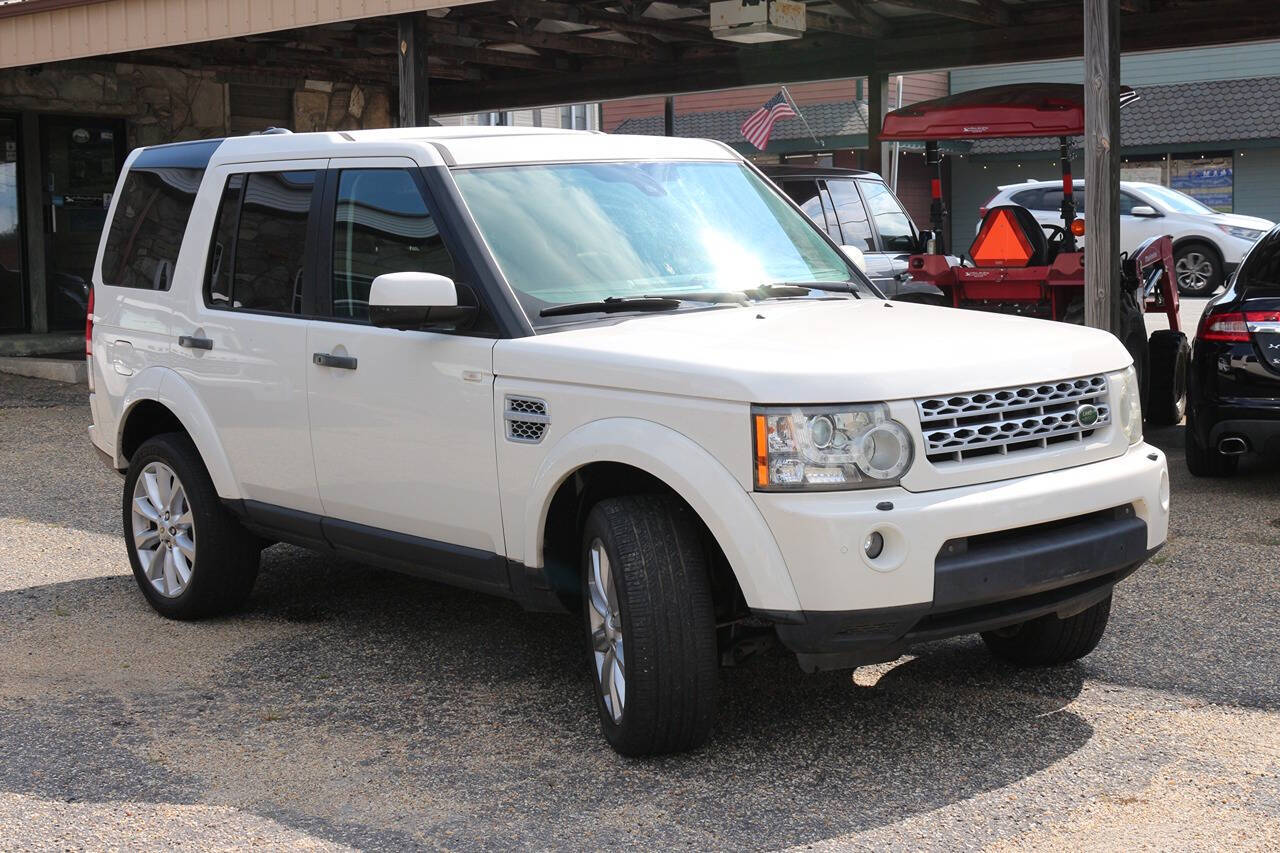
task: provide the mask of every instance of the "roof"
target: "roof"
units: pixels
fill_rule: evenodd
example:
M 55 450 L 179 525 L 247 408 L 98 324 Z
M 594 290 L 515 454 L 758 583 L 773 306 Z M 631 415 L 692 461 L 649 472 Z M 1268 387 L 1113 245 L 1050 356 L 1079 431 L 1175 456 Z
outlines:
M 1280 139 L 1280 75 L 1252 78 L 1145 86 L 1136 90 L 1139 98 L 1121 111 L 1121 142 L 1123 149 L 1154 148 L 1185 144 L 1200 144 L 1220 148 L 1226 143 L 1249 140 Z M 979 140 L 972 145 L 972 154 L 988 154 L 1051 150 L 1058 148 L 1055 138 Z
M 832 138 L 861 136 L 865 140 L 867 132 L 867 107 L 866 102 L 843 101 L 801 105 L 802 120 L 799 116 L 776 122 L 770 141 L 795 140 L 811 140 L 814 136 L 825 142 Z M 675 137 L 694 137 L 715 139 L 734 144 L 745 143 L 740 127 L 757 109 L 740 109 L 676 114 L 674 129 Z M 662 116 L 630 118 L 616 128 L 617 133 L 662 136 L 664 132 L 664 120 Z
M 763 165 L 759 167 L 763 173 L 771 177 L 855 177 L 873 179 L 879 181 L 883 180 L 881 176 L 874 172 L 866 170 L 805 165 Z
M 478 166 L 503 164 L 621 160 L 736 160 L 739 156 L 721 143 L 699 139 L 663 138 L 544 128 L 501 127 L 416 127 L 339 132 L 263 134 L 158 146 L 138 150 L 130 165 L 171 166 L 202 166 L 211 163 L 230 163 L 282 159 L 302 160 L 352 156 L 418 156 L 419 162 L 439 165 Z
M 1017 83 L 976 89 L 907 105 L 886 114 L 883 125 L 882 140 L 931 140 L 1078 135 L 1084 132 L 1085 94 L 1084 85 L 1060 83 Z M 1120 90 L 1121 107 L 1131 102 L 1135 96 L 1131 88 L 1122 86 Z

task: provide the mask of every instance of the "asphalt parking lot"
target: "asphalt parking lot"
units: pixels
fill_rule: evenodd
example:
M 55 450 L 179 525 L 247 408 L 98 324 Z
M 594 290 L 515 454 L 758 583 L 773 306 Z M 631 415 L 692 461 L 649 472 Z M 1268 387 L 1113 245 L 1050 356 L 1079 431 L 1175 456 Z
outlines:
M 0 375 L 0 848 L 366 848 L 467 847 L 904 848 L 1280 848 L 1280 465 L 1250 461 L 1233 481 L 1194 481 L 1182 466 L 1180 427 L 1150 436 L 1171 458 L 1174 510 L 1170 545 L 1117 590 L 1110 629 L 1099 650 L 1076 666 L 1024 671 L 992 661 L 976 637 L 931 644 L 892 665 L 807 677 L 782 653 L 765 654 L 723 673 L 723 702 L 712 743 L 694 754 L 646 761 L 620 759 L 598 737 L 574 620 L 526 613 L 506 602 L 278 546 L 267 551 L 257 589 L 242 615 L 192 625 L 166 621 L 147 608 L 130 575 L 119 530 L 120 478 L 97 462 L 84 434 L 89 415 L 82 388 Z

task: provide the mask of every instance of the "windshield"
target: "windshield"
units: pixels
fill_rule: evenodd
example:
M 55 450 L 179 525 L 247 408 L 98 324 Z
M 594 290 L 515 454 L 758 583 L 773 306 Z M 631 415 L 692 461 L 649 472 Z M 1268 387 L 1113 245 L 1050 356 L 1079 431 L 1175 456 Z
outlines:
M 855 276 L 842 253 L 823 240 L 814 226 L 750 169 L 737 162 L 628 162 L 532 165 L 455 169 L 454 179 L 495 258 L 530 318 L 536 323 L 541 312 L 554 306 L 617 298 L 747 290 L 766 283 L 809 284 L 844 282 Z M 859 283 L 852 286 L 864 295 L 872 293 Z
M 1216 211 L 1191 197 L 1179 191 L 1163 187 L 1153 186 L 1143 186 L 1142 191 L 1152 197 L 1168 209 L 1174 212 L 1193 214 L 1214 214 Z

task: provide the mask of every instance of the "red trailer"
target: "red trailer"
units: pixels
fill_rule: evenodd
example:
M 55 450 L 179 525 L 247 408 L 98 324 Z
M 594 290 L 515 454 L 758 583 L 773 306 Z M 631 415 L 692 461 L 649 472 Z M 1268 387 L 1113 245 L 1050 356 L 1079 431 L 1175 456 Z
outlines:
M 921 252 L 908 261 L 911 277 L 937 285 L 956 308 L 997 311 L 1067 322 L 1084 323 L 1084 262 L 1076 239 L 1084 235 L 1084 221 L 1076 218 L 1070 159 L 1070 138 L 1084 133 L 1084 87 L 1070 84 L 1019 84 L 981 89 L 910 105 L 887 114 L 880 138 L 885 141 L 925 141 L 928 164 L 934 171 L 930 219 Z M 1028 210 L 1015 204 L 988 208 L 971 247 L 958 266 L 948 261 L 944 244 L 939 140 L 1057 136 L 1063 179 L 1062 226 L 1040 224 Z M 1186 408 L 1186 381 L 1190 347 L 1180 325 L 1171 238 L 1165 236 L 1150 239 L 1129 255 L 1121 255 L 1116 266 L 1125 310 L 1119 336 L 1134 358 L 1141 382 L 1145 418 L 1154 425 L 1180 422 Z M 1143 313 L 1166 313 L 1171 328 L 1146 335 Z M 1120 105 L 1134 101 L 1138 95 L 1123 87 Z

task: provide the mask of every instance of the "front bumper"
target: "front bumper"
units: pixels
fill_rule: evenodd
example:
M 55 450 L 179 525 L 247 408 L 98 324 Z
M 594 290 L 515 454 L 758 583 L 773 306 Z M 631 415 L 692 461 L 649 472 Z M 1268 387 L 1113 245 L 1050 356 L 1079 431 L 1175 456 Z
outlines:
M 1031 619 L 1030 612 L 1056 612 L 1076 606 L 1077 593 L 1098 598 L 1163 544 L 1167 535 L 1169 498 L 1166 459 L 1161 451 L 1142 442 L 1114 459 L 1006 481 L 924 493 L 911 493 L 899 488 L 860 492 L 800 494 L 755 493 L 755 499 L 781 549 L 803 611 L 796 613 L 759 612 L 778 624 L 783 641 L 805 655 L 841 652 L 851 629 L 868 639 L 858 647 L 886 654 L 903 643 L 936 637 L 944 624 L 950 634 L 984 629 L 991 618 Z M 873 530 L 884 536 L 884 553 L 873 561 L 864 553 L 863 542 Z M 816 627 L 834 623 L 834 632 Z

